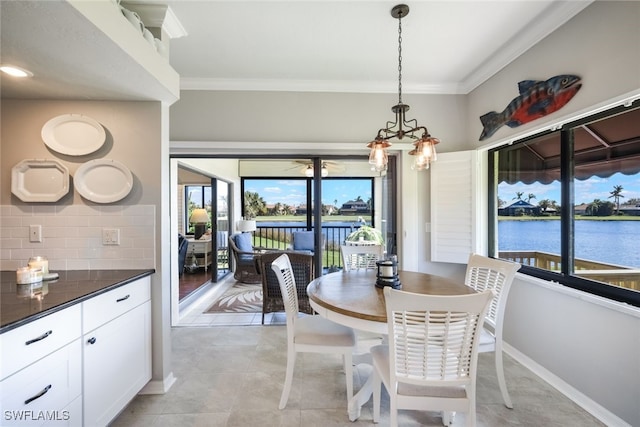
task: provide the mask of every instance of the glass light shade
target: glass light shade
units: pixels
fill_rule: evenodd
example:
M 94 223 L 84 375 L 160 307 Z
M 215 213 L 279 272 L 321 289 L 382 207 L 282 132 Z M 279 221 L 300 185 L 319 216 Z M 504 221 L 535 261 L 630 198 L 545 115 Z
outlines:
M 314 176 L 314 170 L 313 165 L 308 165 L 306 169 L 304 171 L 305 176 L 311 178 Z M 321 172 L 321 176 L 324 177 L 328 176 L 328 169 L 325 163 L 322 164 Z
M 374 140 L 366 146 L 371 149 L 369 157 L 369 162 L 372 166 L 371 169 L 378 172 L 381 172 L 386 170 L 388 162 L 388 156 L 386 148 L 390 146 L 391 144 L 385 141 L 379 140 Z
M 435 148 L 435 144 L 439 143 L 438 139 L 430 137 L 424 137 L 414 143 L 415 148 L 408 154 L 415 156 L 414 161 L 411 168 L 415 170 L 424 170 L 429 168 L 431 162 L 435 161 L 437 158 L 437 154 Z
M 204 209 L 194 209 L 189 219 L 189 222 L 193 224 L 203 224 L 208 222 L 209 220 L 209 215 L 208 215 L 206 210 Z
M 251 232 L 256 230 L 257 228 L 256 221 L 254 220 L 243 220 L 245 219 L 238 221 L 237 227 L 239 231 L 244 232 Z

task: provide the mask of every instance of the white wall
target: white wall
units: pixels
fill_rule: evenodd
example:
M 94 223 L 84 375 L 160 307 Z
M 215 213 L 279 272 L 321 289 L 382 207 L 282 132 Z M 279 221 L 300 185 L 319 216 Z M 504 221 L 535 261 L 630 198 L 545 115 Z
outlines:
M 2 210 L 0 268 L 10 270 L 26 265 L 29 256 L 42 255 L 48 257 L 51 271 L 60 270 L 126 268 L 130 269 L 155 268 L 155 250 L 156 199 L 147 182 L 155 182 L 157 170 L 148 160 L 150 156 L 147 146 L 156 145 L 159 138 L 159 104 L 151 102 L 76 102 L 13 100 L 4 99 L 2 103 L 2 143 L 0 200 L 3 206 Z M 24 202 L 11 193 L 12 171 L 13 166 L 24 159 L 48 159 L 57 161 L 69 170 L 69 193 L 56 202 Z M 47 121 L 57 116 L 70 113 L 81 114 L 96 120 L 104 127 L 106 134 L 105 144 L 95 152 L 80 156 L 65 155 L 48 148 L 41 137 L 41 129 Z M 78 168 L 84 163 L 96 159 L 113 159 L 125 165 L 133 174 L 133 189 L 122 201 L 106 204 L 94 203 L 83 198 L 75 189 L 74 177 Z M 120 230 L 120 246 L 102 246 L 102 229 L 112 227 Z M 30 224 L 42 225 L 43 243 L 30 243 L 28 237 L 28 228 Z
M 604 108 L 612 101 L 640 95 L 640 3 L 621 1 L 596 1 L 563 26 L 537 44 L 523 55 L 468 95 L 467 139 L 471 142 L 470 149 L 492 144 L 517 137 L 556 123 L 560 123 L 580 114 L 591 112 L 598 107 Z M 524 80 L 546 80 L 558 74 L 576 74 L 582 78 L 582 88 L 563 108 L 545 117 L 513 129 L 505 126 L 499 129 L 494 136 L 482 142 L 478 141 L 482 128 L 479 116 L 491 111 L 501 112 L 518 94 L 518 82 Z
M 628 425 L 635 426 L 640 424 L 640 310 L 636 308 L 578 291 L 556 284 L 518 274 L 510 292 L 505 320 L 504 337 L 510 348 L 509 352 L 531 369 L 584 406 L 610 426 Z
M 559 29 L 469 95 L 468 139 L 472 141 L 470 148 L 493 146 L 557 122 L 640 95 L 640 2 L 595 2 Z M 513 286 L 508 300 L 504 336 L 514 355 L 572 396 L 609 425 L 640 425 L 640 309 L 613 303 L 556 285 L 519 275 Z M 546 80 L 556 74 L 579 74 L 583 79 L 583 86 L 576 96 L 558 112 L 515 129 L 503 127 L 489 141 L 477 142 L 482 128 L 478 117 L 491 110 L 501 111 L 517 94 L 517 82 L 526 79 Z
M 1 216 L 0 239 L 0 269 L 13 269 L 17 263 L 26 263 L 30 254 L 50 257 L 50 270 L 119 268 L 126 269 L 155 268 L 156 273 L 151 276 L 153 353 L 152 382 L 159 384 L 160 391 L 166 387 L 163 383 L 172 381 L 170 352 L 169 303 L 169 289 L 165 285 L 170 279 L 169 245 L 165 251 L 163 242 L 169 242 L 168 229 L 168 200 L 165 207 L 163 187 L 168 180 L 168 118 L 168 108 L 157 102 L 69 101 L 3 99 L 1 104 L 0 187 Z M 68 168 L 71 177 L 70 192 L 56 203 L 24 203 L 11 193 L 11 168 L 22 159 L 56 159 Z M 69 156 L 50 150 L 44 143 L 40 133 L 44 124 L 53 117 L 68 113 L 82 114 L 97 120 L 106 129 L 106 142 L 98 151 L 82 156 Z M 94 203 L 81 197 L 73 186 L 73 176 L 80 165 L 90 160 L 106 158 L 119 161 L 129 168 L 134 178 L 133 189 L 125 198 L 118 202 L 107 204 Z M 116 247 L 103 247 L 101 234 L 104 227 L 120 228 L 121 245 Z M 28 242 L 28 226 L 33 221 L 42 221 L 43 242 L 36 244 Z M 19 218 L 22 214 L 31 218 Z

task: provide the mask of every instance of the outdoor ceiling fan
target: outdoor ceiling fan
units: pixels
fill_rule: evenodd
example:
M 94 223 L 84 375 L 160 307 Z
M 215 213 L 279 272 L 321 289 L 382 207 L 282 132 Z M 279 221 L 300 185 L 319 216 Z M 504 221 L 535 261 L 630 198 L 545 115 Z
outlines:
M 325 177 L 332 173 L 340 172 L 344 171 L 344 166 L 337 162 L 331 161 L 321 161 L 321 176 Z M 306 160 L 294 160 L 294 164 L 295 163 L 303 165 L 300 169 L 300 173 L 308 177 L 314 177 L 314 166 L 312 161 Z M 292 169 L 298 168 L 300 166 L 296 166 Z

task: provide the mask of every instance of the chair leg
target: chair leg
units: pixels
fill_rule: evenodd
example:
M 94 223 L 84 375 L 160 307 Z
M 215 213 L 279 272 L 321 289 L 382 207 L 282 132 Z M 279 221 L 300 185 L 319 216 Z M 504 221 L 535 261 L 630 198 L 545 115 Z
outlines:
M 389 391 L 390 397 L 390 427 L 397 427 L 398 425 L 398 413 L 397 402 L 394 393 L 390 392 Z
M 499 385 L 500 390 L 506 407 L 512 410 L 513 405 L 509 395 L 504 374 L 503 363 L 503 356 L 501 348 L 498 346 L 496 346 L 495 357 L 495 362 L 497 377 Z
M 346 378 L 347 398 L 347 405 L 353 396 L 353 368 L 352 355 L 351 351 L 347 351 L 343 356 L 344 369 Z
M 447 427 L 452 424 L 453 420 L 453 415 L 455 415 L 451 412 L 446 411 L 442 411 L 442 418 L 443 426 L 447 426 Z
M 284 409 L 287 403 L 291 388 L 292 384 L 293 374 L 297 352 L 293 349 L 288 349 L 287 356 L 287 363 L 285 381 L 279 405 L 279 409 Z
M 373 422 L 378 424 L 380 417 L 381 396 L 381 392 L 382 382 L 380 376 L 377 372 L 375 366 L 372 373 L 371 372 L 372 377 L 373 399 Z

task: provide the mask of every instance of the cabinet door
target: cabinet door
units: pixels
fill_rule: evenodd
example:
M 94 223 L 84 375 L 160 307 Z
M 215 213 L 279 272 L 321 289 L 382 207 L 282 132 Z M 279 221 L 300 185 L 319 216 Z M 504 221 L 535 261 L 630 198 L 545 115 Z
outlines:
M 41 426 L 45 425 L 68 426 L 77 426 L 82 425 L 82 406 L 71 403 L 81 401 L 81 372 L 79 367 L 81 363 L 81 348 L 80 339 L 75 341 L 47 356 L 0 382 L 0 408 L 1 416 L 0 423 L 3 427 L 14 426 Z
M 151 378 L 151 303 L 147 302 L 133 309 L 83 336 L 84 356 L 83 376 L 84 390 L 84 426 L 105 426 L 120 412 Z

